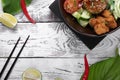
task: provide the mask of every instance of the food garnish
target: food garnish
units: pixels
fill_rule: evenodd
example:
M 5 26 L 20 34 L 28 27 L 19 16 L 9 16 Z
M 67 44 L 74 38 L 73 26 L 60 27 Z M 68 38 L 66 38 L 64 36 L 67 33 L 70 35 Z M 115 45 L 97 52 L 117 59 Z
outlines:
M 32 68 L 27 68 L 29 69 L 25 70 L 22 76 L 22 80 L 42 80 L 42 76 L 40 72 L 36 69 Z
M 111 11 L 112 11 L 114 16 L 116 20 L 119 18 L 120 18 L 120 0 L 111 0 Z
M 8 13 L 14 15 L 18 14 L 19 12 L 23 11 L 23 12 L 27 18 L 31 23 L 35 23 L 35 22 L 30 16 L 26 8 L 26 6 L 30 5 L 32 1 L 33 0 L 2 0 L 3 11 L 6 13 Z
M 89 71 L 89 66 L 88 61 L 86 56 L 85 54 L 84 59 L 85 69 L 84 73 L 82 77 L 82 80 L 87 80 L 88 79 Z
M 21 7 L 23 12 L 29 21 L 34 24 L 36 23 L 30 16 L 26 8 L 26 5 L 25 0 L 20 0 Z
M 3 11 L 6 13 L 8 13 L 14 15 L 15 15 L 22 11 L 20 4 L 20 0 L 1 0 L 2 2 Z M 25 0 L 27 6 L 31 4 L 32 0 Z
M 116 52 L 116 56 L 114 57 L 109 58 L 105 60 L 97 62 L 98 63 L 92 64 L 89 68 L 89 70 L 88 79 L 84 79 L 85 80 L 120 80 L 120 59 L 119 50 L 117 47 Z M 82 76 L 80 80 L 83 80 L 83 77 Z
M 56 78 L 54 79 L 56 80 L 63 80 L 63 79 L 58 77 Z
M 98 35 L 101 35 L 107 33 L 111 30 L 116 29 L 114 28 L 118 27 L 117 23 L 117 19 L 120 18 L 120 0 L 78 0 L 80 1 L 76 0 L 65 0 L 64 5 L 64 7 L 65 11 L 72 15 L 75 19 L 76 17 L 76 21 L 83 27 L 87 27 L 85 26 L 89 25 L 93 28 L 94 32 Z M 76 4 L 77 5 L 73 6 L 74 3 L 72 2 L 76 2 Z M 77 6 L 82 5 L 79 7 Z M 75 8 L 77 9 L 74 9 Z
M 4 25 L 10 28 L 14 28 L 15 27 L 17 23 L 17 19 L 12 15 L 7 13 L 1 13 L 0 16 L 0 22 Z
M 109 59 L 98 62 L 90 66 L 90 68 L 89 75 L 87 80 L 120 80 L 120 64 L 119 66 L 120 62 L 120 57 L 115 57 L 113 58 L 109 58 Z

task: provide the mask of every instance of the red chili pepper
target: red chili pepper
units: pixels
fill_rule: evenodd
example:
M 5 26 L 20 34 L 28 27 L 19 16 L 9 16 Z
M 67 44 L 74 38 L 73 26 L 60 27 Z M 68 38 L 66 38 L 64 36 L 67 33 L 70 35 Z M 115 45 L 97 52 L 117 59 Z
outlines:
M 34 24 L 36 23 L 30 16 L 27 10 L 25 0 L 20 0 L 20 4 L 23 12 L 29 21 Z
M 88 79 L 89 71 L 89 66 L 88 61 L 86 55 L 84 57 L 85 66 L 85 70 L 84 74 L 82 78 L 82 80 L 87 80 Z

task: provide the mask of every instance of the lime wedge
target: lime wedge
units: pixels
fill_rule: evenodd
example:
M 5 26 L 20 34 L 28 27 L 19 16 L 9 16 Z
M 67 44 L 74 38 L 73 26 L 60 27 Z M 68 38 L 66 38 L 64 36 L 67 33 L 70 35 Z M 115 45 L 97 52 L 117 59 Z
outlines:
M 56 78 L 54 79 L 56 80 L 63 80 L 63 79 L 58 77 Z
M 32 68 L 28 68 L 28 69 L 24 71 L 22 76 L 22 80 L 42 80 L 42 76 L 40 72 L 36 69 Z
M 1 13 L 0 16 L 0 22 L 4 25 L 10 28 L 14 28 L 15 27 L 17 23 L 17 19 L 12 15 L 7 13 Z

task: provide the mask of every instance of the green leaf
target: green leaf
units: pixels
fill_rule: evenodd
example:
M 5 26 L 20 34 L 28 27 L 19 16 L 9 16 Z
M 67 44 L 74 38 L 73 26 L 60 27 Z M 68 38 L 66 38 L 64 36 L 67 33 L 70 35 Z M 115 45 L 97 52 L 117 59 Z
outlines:
M 3 11 L 7 13 L 9 13 L 13 15 L 14 15 L 20 12 L 21 11 L 20 0 L 2 0 Z M 32 0 L 24 0 L 26 1 L 26 5 L 29 5 L 30 4 Z
M 104 60 L 90 66 L 90 70 L 88 78 L 88 80 L 120 80 L 120 58 L 118 55 L 117 57 L 106 59 L 108 60 Z
M 119 48 L 116 48 L 116 52 L 115 50 L 116 54 L 116 56 L 120 56 L 119 53 Z

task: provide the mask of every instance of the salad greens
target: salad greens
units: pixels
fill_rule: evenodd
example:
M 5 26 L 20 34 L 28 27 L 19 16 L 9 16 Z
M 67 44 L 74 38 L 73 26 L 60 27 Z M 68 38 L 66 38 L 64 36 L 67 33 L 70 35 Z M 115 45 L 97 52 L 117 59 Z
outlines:
M 109 0 L 109 3 L 110 9 L 112 12 L 116 20 L 119 18 L 120 18 L 120 0 Z
M 114 15 L 117 19 L 120 18 L 120 0 L 115 0 L 114 7 L 113 15 L 114 13 Z
M 14 15 L 20 12 L 21 11 L 20 0 L 2 0 L 3 11 L 7 13 L 9 13 L 13 15 Z M 33 0 L 25 0 L 27 5 L 29 5 L 32 1 Z

